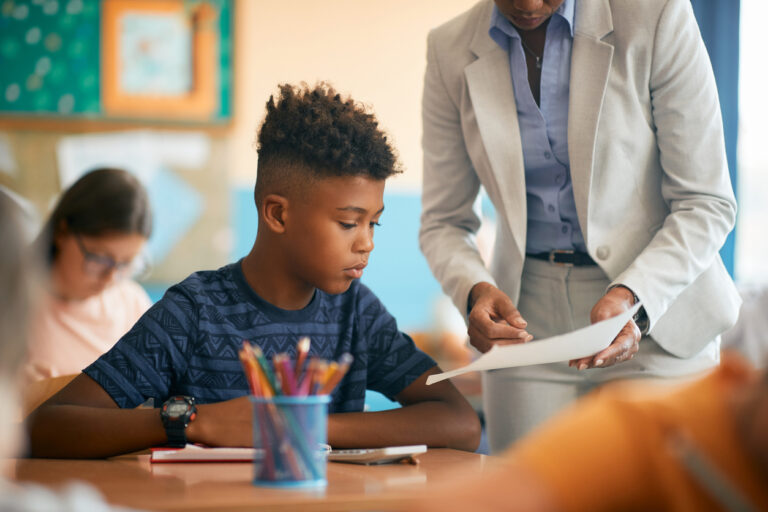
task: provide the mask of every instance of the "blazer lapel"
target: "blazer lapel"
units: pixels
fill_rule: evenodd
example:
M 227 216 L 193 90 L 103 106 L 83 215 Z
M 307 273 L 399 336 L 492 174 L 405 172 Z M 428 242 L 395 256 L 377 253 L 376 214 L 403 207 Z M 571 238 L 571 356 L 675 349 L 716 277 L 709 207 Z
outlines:
M 488 2 L 487 16 L 481 16 L 470 48 L 479 58 L 465 67 L 464 71 L 471 101 L 484 148 L 490 162 L 494 183 L 483 183 L 487 188 L 496 185 L 496 194 L 502 201 L 503 215 L 507 219 L 522 260 L 526 244 L 526 195 L 523 156 L 514 95 L 509 65 L 508 54 L 491 39 L 488 33 L 492 2 Z
M 614 47 L 601 39 L 613 31 L 612 18 L 608 0 L 577 1 L 576 8 L 574 37 L 571 64 L 569 112 L 568 117 L 568 143 L 571 175 L 576 205 L 580 223 L 585 239 L 588 240 L 588 209 L 598 124 L 611 66 Z

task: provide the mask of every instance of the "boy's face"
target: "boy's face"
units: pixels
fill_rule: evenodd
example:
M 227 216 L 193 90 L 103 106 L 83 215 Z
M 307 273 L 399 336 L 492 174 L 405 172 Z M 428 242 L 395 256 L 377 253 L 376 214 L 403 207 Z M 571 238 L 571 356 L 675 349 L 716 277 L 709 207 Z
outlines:
M 299 279 L 312 286 L 332 294 L 343 293 L 348 289 L 353 280 L 361 277 L 373 247 L 374 229 L 383 211 L 383 194 L 385 181 L 361 177 L 330 177 L 316 180 L 303 198 L 292 201 L 286 221 L 286 242 L 288 246 L 289 268 Z

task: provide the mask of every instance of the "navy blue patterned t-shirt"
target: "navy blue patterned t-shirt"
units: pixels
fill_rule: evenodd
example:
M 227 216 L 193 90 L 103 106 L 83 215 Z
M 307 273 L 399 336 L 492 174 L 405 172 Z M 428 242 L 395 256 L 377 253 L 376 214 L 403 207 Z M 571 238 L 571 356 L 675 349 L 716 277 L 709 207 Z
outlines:
M 121 408 L 132 408 L 152 397 L 158 405 L 174 394 L 193 396 L 198 403 L 218 402 L 249 394 L 249 389 L 237 354 L 245 339 L 258 344 L 268 358 L 285 351 L 295 358 L 296 341 L 304 335 L 311 338 L 310 355 L 336 361 L 345 351 L 355 356 L 352 366 L 332 396 L 330 412 L 363 411 L 365 389 L 378 391 L 392 399 L 435 363 L 431 358 L 419 350 L 408 336 L 398 330 L 395 320 L 368 288 L 356 280 L 345 293 L 332 296 L 317 289 L 311 302 L 304 309 L 294 311 L 280 309 L 263 300 L 248 286 L 239 261 L 214 271 L 199 271 L 169 289 L 111 349 L 83 371 L 105 389 Z

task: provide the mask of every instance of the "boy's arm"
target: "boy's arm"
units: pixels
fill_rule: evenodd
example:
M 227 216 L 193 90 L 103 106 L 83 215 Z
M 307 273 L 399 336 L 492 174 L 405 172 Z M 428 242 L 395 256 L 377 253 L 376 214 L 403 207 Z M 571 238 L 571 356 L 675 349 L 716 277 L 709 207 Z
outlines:
M 329 444 L 336 448 L 359 448 L 401 445 L 426 444 L 431 447 L 446 447 L 474 451 L 480 443 L 481 428 L 477 414 L 466 400 L 448 379 L 427 387 L 426 380 L 429 375 L 440 373 L 439 367 L 434 367 L 422 374 L 395 397 L 404 407 L 392 410 L 366 413 L 362 412 L 333 414 L 329 416 L 328 429 Z
M 99 458 L 134 451 L 165 443 L 167 439 L 160 418 L 158 409 L 121 409 L 101 386 L 84 373 L 80 375 L 31 413 L 26 422 L 29 439 L 29 449 L 31 457 L 66 458 Z
M 31 457 L 66 458 L 101 458 L 144 449 L 165 444 L 167 438 L 160 416 L 160 409 L 121 409 L 98 383 L 85 374 L 81 374 L 32 413 L 27 419 L 30 453 Z M 223 402 L 212 404 L 198 405 L 197 418 L 187 427 L 187 437 L 190 442 L 197 442 L 215 446 L 252 446 L 251 405 L 246 396 Z
M 101 386 L 85 374 L 81 374 L 32 413 L 27 420 L 31 456 L 57 458 L 96 458 L 112 456 L 165 444 L 167 440 L 158 409 L 121 409 Z M 339 447 L 371 447 L 393 445 L 424 444 L 431 446 L 475 450 L 480 440 L 480 425 L 475 411 L 448 380 L 426 387 L 426 376 L 440 371 L 435 367 L 422 374 L 396 397 L 405 406 L 395 410 L 369 413 L 347 413 L 330 415 L 328 427 L 329 443 Z M 252 442 L 252 408 L 247 396 L 219 403 L 199 405 L 197 418 L 186 428 L 189 441 L 215 446 L 250 446 Z

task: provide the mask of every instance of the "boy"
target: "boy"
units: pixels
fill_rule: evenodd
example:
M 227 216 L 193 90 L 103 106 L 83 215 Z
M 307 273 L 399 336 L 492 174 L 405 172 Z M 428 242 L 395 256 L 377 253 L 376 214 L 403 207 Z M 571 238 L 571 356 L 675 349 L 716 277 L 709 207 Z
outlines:
M 247 446 L 252 444 L 252 408 L 247 398 L 248 388 L 236 354 L 244 338 L 258 343 L 268 357 L 283 351 L 294 353 L 296 340 L 305 334 L 312 339 L 310 355 L 335 360 L 344 352 L 352 353 L 355 362 L 333 395 L 328 425 L 329 444 L 336 447 L 363 447 L 422 443 L 471 450 L 479 444 L 480 426 L 473 409 L 451 384 L 426 387 L 426 376 L 439 371 L 432 360 L 415 347 L 372 293 L 358 281 L 373 249 L 373 231 L 383 211 L 383 192 L 386 178 L 397 172 L 395 155 L 374 116 L 350 99 L 344 99 L 328 86 L 319 85 L 313 89 L 282 85 L 279 99 L 270 98 L 258 139 L 258 175 L 254 194 L 259 218 L 257 238 L 250 253 L 240 261 L 215 271 L 197 272 L 169 290 L 115 346 L 28 418 L 31 455 L 42 457 L 103 457 L 169 443 L 197 442 L 213 446 Z M 365 388 L 378 390 L 404 404 L 401 409 L 362 414 Z M 180 419 L 163 417 L 158 409 L 134 409 L 151 397 L 156 405 L 172 401 Z

